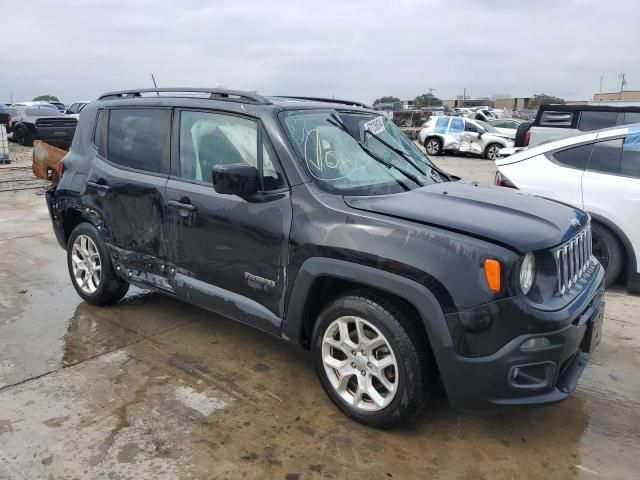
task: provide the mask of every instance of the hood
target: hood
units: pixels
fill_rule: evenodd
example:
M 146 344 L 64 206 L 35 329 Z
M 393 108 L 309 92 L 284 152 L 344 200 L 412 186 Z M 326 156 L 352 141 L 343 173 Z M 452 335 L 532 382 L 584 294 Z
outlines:
M 346 205 L 356 209 L 376 213 L 466 234 L 500 244 L 521 253 L 553 247 L 569 239 L 589 222 L 587 213 L 567 205 L 503 187 L 486 186 L 464 181 L 435 184 L 399 194 L 367 197 L 345 197 Z

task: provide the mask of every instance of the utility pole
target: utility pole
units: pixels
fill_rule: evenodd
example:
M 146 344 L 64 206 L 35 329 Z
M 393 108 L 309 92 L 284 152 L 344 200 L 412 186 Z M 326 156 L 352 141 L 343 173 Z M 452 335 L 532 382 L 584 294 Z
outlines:
M 158 89 L 157 84 L 153 73 L 149 74 L 151 75 L 152 81 L 154 85 L 154 88 Z M 159 96 L 159 92 L 156 92 L 157 96 Z
M 599 102 L 603 101 L 602 100 L 602 92 L 603 80 L 603 76 L 601 76 L 600 79 L 599 99 Z
M 623 90 L 626 83 L 625 77 L 626 75 L 627 74 L 623 72 L 618 75 L 619 76 L 617 77 L 621 79 L 620 94 L 620 100 L 624 99 L 623 98 Z
M 428 106 L 432 106 L 433 100 L 433 96 L 432 92 L 436 89 L 432 88 L 428 88 L 428 95 L 429 97 L 428 102 Z
M 466 86 L 463 90 L 463 98 L 462 107 L 465 107 L 466 105 Z

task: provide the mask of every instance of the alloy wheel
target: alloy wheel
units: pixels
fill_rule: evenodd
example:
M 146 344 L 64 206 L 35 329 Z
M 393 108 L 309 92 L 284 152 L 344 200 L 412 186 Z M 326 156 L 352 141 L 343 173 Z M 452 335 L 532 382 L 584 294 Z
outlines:
M 496 160 L 498 157 L 498 153 L 500 149 L 500 147 L 496 145 L 491 145 L 493 146 L 490 146 L 487 153 L 488 159 L 492 160 Z
M 426 149 L 427 153 L 431 155 L 435 155 L 438 153 L 439 149 L 439 143 L 435 140 L 429 140 L 431 141 L 427 142 Z
M 97 291 L 100 285 L 101 277 L 101 269 L 102 265 L 99 252 L 95 243 L 88 235 L 78 235 L 74 241 L 72 248 L 72 254 L 71 256 L 73 275 L 74 280 L 79 288 L 86 294 L 91 295 Z
M 398 389 L 398 368 L 397 361 L 389 342 L 377 328 L 365 319 L 355 316 L 343 316 L 333 321 L 326 330 L 322 342 L 322 359 L 325 372 L 331 385 L 342 399 L 351 406 L 366 411 L 379 411 L 389 405 L 395 396 Z

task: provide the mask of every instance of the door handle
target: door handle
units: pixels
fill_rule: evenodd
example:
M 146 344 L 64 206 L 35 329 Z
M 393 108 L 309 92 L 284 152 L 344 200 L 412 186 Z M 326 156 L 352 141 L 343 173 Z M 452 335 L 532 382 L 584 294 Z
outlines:
M 169 200 L 167 203 L 168 206 L 173 208 L 177 208 L 177 209 L 190 211 L 192 212 L 197 210 L 197 208 L 193 205 L 189 203 L 184 203 L 174 200 Z
M 100 191 L 107 192 L 111 190 L 111 187 L 105 184 L 101 184 L 96 182 L 91 181 L 87 181 L 87 186 Z

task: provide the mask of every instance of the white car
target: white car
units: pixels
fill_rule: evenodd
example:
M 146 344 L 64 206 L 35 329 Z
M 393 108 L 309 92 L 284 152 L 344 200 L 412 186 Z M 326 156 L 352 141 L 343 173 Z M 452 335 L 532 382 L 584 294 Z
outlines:
M 485 122 L 468 118 L 442 116 L 430 118 L 423 126 L 419 134 L 419 141 L 426 149 L 428 155 L 438 155 L 444 152 L 451 151 L 477 154 L 491 160 L 496 160 L 500 149 L 514 147 L 513 138 L 499 132 L 493 127 Z
M 516 132 L 522 121 L 516 119 L 508 118 L 496 118 L 498 119 L 489 120 L 488 123 L 490 124 L 500 132 L 508 135 L 512 138 L 515 138 Z
M 80 111 L 91 101 L 82 101 L 78 102 L 75 102 L 70 105 L 65 112 L 66 115 L 73 118 L 79 119 L 79 117 Z
M 605 284 L 610 285 L 624 273 L 624 280 L 629 290 L 640 291 L 640 123 L 596 131 L 539 145 L 505 158 L 497 159 L 496 184 L 519 189 L 533 194 L 576 206 L 588 212 L 592 218 L 593 253 L 606 269 Z

